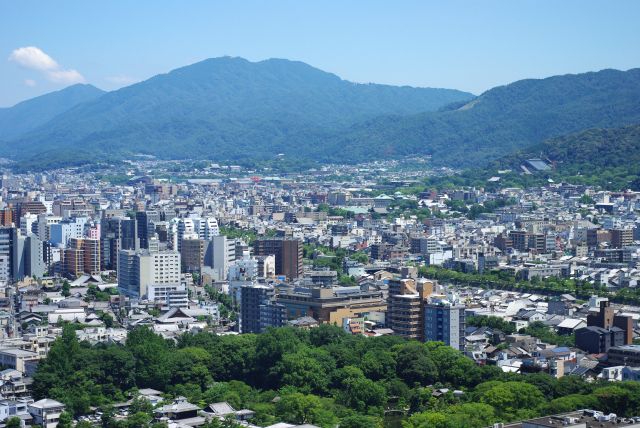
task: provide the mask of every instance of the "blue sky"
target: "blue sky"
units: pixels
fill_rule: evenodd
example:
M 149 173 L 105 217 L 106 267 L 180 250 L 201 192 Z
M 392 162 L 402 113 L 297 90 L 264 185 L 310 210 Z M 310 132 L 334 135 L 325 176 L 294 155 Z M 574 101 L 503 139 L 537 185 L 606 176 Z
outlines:
M 332 0 L 264 1 L 163 0 L 55 1 L 3 0 L 0 4 L 0 106 L 5 106 L 82 81 L 110 90 L 207 58 L 225 55 L 241 56 L 253 61 L 274 57 L 299 60 L 352 81 L 453 88 L 479 93 L 494 86 L 521 79 L 612 68 L 625 69 L 640 67 L 640 1 L 540 0 L 466 1 Z

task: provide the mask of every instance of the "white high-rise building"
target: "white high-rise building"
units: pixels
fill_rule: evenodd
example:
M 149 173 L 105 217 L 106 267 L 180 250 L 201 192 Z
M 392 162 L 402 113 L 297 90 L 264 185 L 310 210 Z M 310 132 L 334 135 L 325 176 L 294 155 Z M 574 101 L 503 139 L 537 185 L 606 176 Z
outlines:
M 216 279 L 220 281 L 225 280 L 228 278 L 230 264 L 235 261 L 235 241 L 221 235 L 222 236 L 214 236 L 207 246 L 205 254 L 205 265 L 209 266 L 215 270 L 217 274 Z
M 34 224 L 36 224 L 38 220 L 38 215 L 30 213 L 26 213 L 21 217 L 20 222 L 20 229 L 22 236 L 26 236 L 34 232 Z
M 88 217 L 74 217 L 74 218 L 58 222 L 50 225 L 50 240 L 53 244 L 60 245 L 67 245 L 72 238 L 83 238 L 84 234 L 85 226 L 88 220 Z
M 209 240 L 215 236 L 219 236 L 219 228 L 217 220 L 213 217 L 207 217 L 203 218 L 194 219 L 194 227 L 196 228 L 198 235 L 200 239 Z
M 181 251 L 182 245 L 182 241 L 186 239 L 198 239 L 198 234 L 195 228 L 194 220 L 190 218 L 183 218 L 178 220 L 177 227 L 177 251 Z
M 167 230 L 168 248 L 175 251 L 178 251 L 178 226 L 179 218 L 174 218 L 170 220 L 167 226 Z
M 151 252 L 147 250 L 122 250 L 119 252 L 118 275 L 118 286 L 123 293 L 133 296 L 142 298 L 147 296 L 148 288 L 151 285 L 175 285 L 180 284 L 180 272 L 181 266 L 180 253 L 169 250 L 165 251 Z
M 62 221 L 62 217 L 58 216 L 54 216 L 46 214 L 38 214 L 37 235 L 41 241 L 49 241 L 51 234 L 50 235 L 52 225 L 58 224 Z
M 196 239 L 209 240 L 219 235 L 219 227 L 217 221 L 214 217 L 186 217 L 188 218 L 173 219 L 170 224 L 169 231 L 171 246 L 175 251 L 180 251 L 182 246 L 182 241 L 186 239 Z
M 7 285 L 12 279 L 12 258 L 13 244 L 12 244 L 14 237 L 13 229 L 8 227 L 2 227 L 0 230 L 0 285 Z

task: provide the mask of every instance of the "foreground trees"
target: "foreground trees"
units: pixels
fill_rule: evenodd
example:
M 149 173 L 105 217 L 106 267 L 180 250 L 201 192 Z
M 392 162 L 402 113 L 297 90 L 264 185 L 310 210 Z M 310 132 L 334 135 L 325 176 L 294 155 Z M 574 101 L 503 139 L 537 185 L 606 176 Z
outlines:
M 310 423 L 324 427 L 333 427 L 339 423 L 341 427 L 379 426 L 386 412 L 410 414 L 404 423 L 406 428 L 429 426 L 454 427 L 483 427 L 498 421 L 507 421 L 589 407 L 624 415 L 640 415 L 640 384 L 629 382 L 610 384 L 588 383 L 571 376 L 557 380 L 545 374 L 527 375 L 506 374 L 494 366 L 479 367 L 459 352 L 439 343 L 420 343 L 390 336 L 371 338 L 347 335 L 341 328 L 323 325 L 310 331 L 290 328 L 272 329 L 259 335 L 217 336 L 209 333 L 185 334 L 177 342 L 167 341 L 143 327 L 131 331 L 125 345 L 90 345 L 78 342 L 72 328 L 66 327 L 62 336 L 53 345 L 48 358 L 42 361 L 34 378 L 33 392 L 36 398 L 50 397 L 64 402 L 69 412 L 76 415 L 86 414 L 91 406 L 107 407 L 109 403 L 124 401 L 134 395 L 136 388 L 153 388 L 166 392 L 168 398 L 180 395 L 201 406 L 225 400 L 236 408 L 249 408 L 257 412 L 253 422 L 264 426 L 280 421 L 298 424 Z M 150 426 L 151 410 L 136 401 L 134 416 Z M 445 387 L 450 389 L 449 393 L 434 395 L 435 389 Z M 453 389 L 463 391 L 462 395 L 453 396 Z

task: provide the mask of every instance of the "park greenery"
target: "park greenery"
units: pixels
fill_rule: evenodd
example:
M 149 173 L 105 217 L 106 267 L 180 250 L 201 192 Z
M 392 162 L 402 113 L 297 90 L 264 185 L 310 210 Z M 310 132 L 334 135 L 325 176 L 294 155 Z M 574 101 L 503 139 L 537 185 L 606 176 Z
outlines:
M 353 428 L 380 427 L 390 415 L 402 415 L 404 428 L 433 427 L 483 427 L 499 421 L 509 421 L 589 407 L 622 415 L 640 414 L 640 383 L 624 382 L 614 385 L 596 382 L 589 383 L 578 377 L 568 376 L 558 379 L 545 374 L 507 374 L 495 366 L 479 366 L 459 352 L 438 342 L 421 343 L 394 336 L 369 337 L 349 335 L 336 326 L 324 325 L 308 330 L 287 327 L 268 330 L 263 334 L 227 335 L 220 336 L 210 333 L 185 333 L 175 341 L 163 339 L 144 326 L 131 330 L 125 345 L 79 343 L 72 327 L 65 327 L 63 335 L 55 341 L 47 358 L 42 361 L 34 377 L 33 392 L 36 399 L 50 397 L 66 403 L 68 414 L 77 416 L 89 413 L 93 405 L 103 410 L 103 426 L 120 428 L 161 426 L 152 424 L 152 408 L 136 399 L 131 404 L 129 421 L 117 422 L 112 418 L 112 404 L 130 399 L 138 388 L 153 388 L 164 392 L 168 403 L 172 397 L 183 396 L 200 406 L 225 400 L 236 408 L 249 408 L 256 412 L 253 422 L 262 426 L 281 421 L 296 424 L 310 423 L 325 427 L 344 427 Z M 449 392 L 440 395 L 433 393 L 440 388 L 449 388 Z
M 240 239 L 244 241 L 247 245 L 253 245 L 254 241 L 258 239 L 258 235 L 256 231 L 252 229 L 246 228 L 241 228 L 235 227 L 231 225 L 226 225 L 219 228 L 220 235 L 226 236 L 229 239 Z M 272 229 L 267 229 L 261 237 L 267 238 L 276 236 L 276 231 Z
M 475 203 L 468 206 L 463 200 L 447 200 L 446 203 L 447 207 L 451 210 L 458 213 L 463 214 L 470 219 L 475 219 L 480 215 L 484 213 L 491 213 L 500 208 L 502 208 L 516 204 L 515 198 L 499 198 L 487 201 L 481 204 Z
M 546 343 L 561 346 L 575 346 L 575 335 L 561 335 L 557 333 L 550 327 L 541 322 L 537 321 L 531 323 L 525 328 L 520 329 L 519 333 L 529 335 L 537 338 Z M 498 317 L 492 316 L 473 316 L 466 319 L 466 326 L 485 327 L 507 334 L 512 334 L 517 332 L 514 324 Z
M 361 263 L 367 263 L 369 259 L 368 255 L 361 251 L 352 251 L 342 248 L 332 248 L 316 244 L 303 244 L 303 257 L 312 265 L 314 269 L 327 269 L 337 272 L 338 277 L 338 281 L 341 285 L 348 286 L 358 285 L 356 280 L 345 272 L 344 267 L 344 261 L 349 260 Z
M 238 308 L 229 294 L 220 291 L 211 286 L 205 286 L 205 290 L 209 298 L 219 304 L 220 316 L 224 319 L 230 319 L 234 321 L 237 319 Z
M 627 304 L 640 304 L 640 291 L 636 289 L 626 288 L 613 291 L 606 288 L 606 286 L 582 280 L 550 277 L 544 279 L 534 278 L 530 281 L 518 279 L 513 273 L 505 270 L 494 270 L 482 273 L 474 272 L 461 272 L 437 266 L 423 266 L 418 270 L 422 276 L 442 281 L 451 284 L 464 286 L 537 293 L 547 295 L 557 295 L 565 293 L 571 294 L 578 298 L 587 299 L 594 295 L 606 297 L 615 302 Z
M 318 205 L 318 211 L 326 212 L 328 216 L 340 216 L 347 219 L 350 219 L 354 217 L 354 212 L 349 210 L 337 207 L 333 207 L 325 203 L 323 203 Z

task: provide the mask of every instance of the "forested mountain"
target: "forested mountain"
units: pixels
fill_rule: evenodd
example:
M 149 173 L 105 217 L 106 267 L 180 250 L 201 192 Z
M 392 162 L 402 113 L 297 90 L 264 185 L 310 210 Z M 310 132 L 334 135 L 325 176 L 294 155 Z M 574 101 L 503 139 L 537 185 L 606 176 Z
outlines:
M 481 168 L 465 169 L 461 174 L 443 177 L 433 177 L 428 184 L 435 187 L 448 187 L 457 185 L 485 187 L 491 189 L 498 187 L 528 187 L 548 184 L 549 180 L 577 184 L 596 185 L 608 190 L 618 191 L 627 189 L 640 190 L 640 125 L 633 125 L 625 127 L 604 129 L 595 128 L 550 139 L 543 142 L 502 157 Z M 527 164 L 529 159 L 541 159 L 550 169 L 538 171 Z M 488 181 L 490 177 L 500 177 L 499 181 Z
M 446 89 L 424 89 L 368 84 L 354 84 L 300 62 L 275 59 L 253 63 L 243 59 L 226 57 L 206 60 L 104 95 L 92 101 L 80 104 L 29 133 L 0 145 L 1 153 L 22 161 L 24 165 L 53 165 L 120 159 L 137 154 L 149 154 L 164 158 L 199 158 L 234 161 L 270 159 L 281 152 L 291 159 L 337 162 L 350 162 L 417 154 L 432 155 L 434 164 L 483 167 L 492 161 L 549 139 L 593 128 L 621 127 L 640 123 L 640 69 L 625 71 L 612 70 L 521 81 L 492 89 L 475 98 L 471 94 Z
M 621 190 L 629 188 L 640 189 L 640 124 L 626 127 L 609 129 L 592 129 L 548 140 L 542 143 L 503 158 L 494 164 L 498 168 L 512 168 L 517 171 L 524 160 L 531 158 L 541 158 L 547 162 L 554 168 L 550 171 L 536 174 L 540 176 L 549 177 L 555 180 L 564 180 L 576 183 L 593 184 L 614 190 Z
M 444 111 L 416 115 L 402 118 L 394 117 L 374 120 L 354 127 L 347 133 L 335 139 L 332 143 L 333 150 L 326 147 L 319 149 L 319 154 L 329 154 L 342 147 L 348 147 L 350 155 L 357 158 L 380 156 L 398 156 L 419 153 L 433 154 L 434 163 L 461 166 L 481 165 L 521 148 L 542 142 L 547 139 L 590 128 L 616 127 L 640 123 L 640 68 L 627 71 L 607 70 L 575 75 L 557 76 L 539 80 L 524 80 L 489 90 L 470 102 Z
M 17 137 L 42 125 L 62 113 L 81 103 L 93 100 L 101 96 L 105 92 L 93 86 L 86 84 L 77 84 L 61 90 L 43 95 L 17 104 L 12 107 L 6 108 L 0 108 L 0 141 L 5 141 Z
M 104 95 L 95 101 L 78 106 L 63 114 L 6 148 L 9 153 L 21 158 L 46 153 L 51 156 L 80 148 L 94 153 L 121 156 L 142 153 L 171 158 L 222 158 L 271 157 L 277 152 L 298 153 L 301 147 L 310 144 L 309 137 L 321 133 L 332 133 L 358 122 L 382 115 L 394 114 L 403 115 L 435 110 L 447 104 L 471 99 L 474 95 L 456 90 L 403 87 L 372 84 L 354 84 L 300 62 L 274 59 L 253 63 L 241 58 L 224 57 L 206 60 Z

